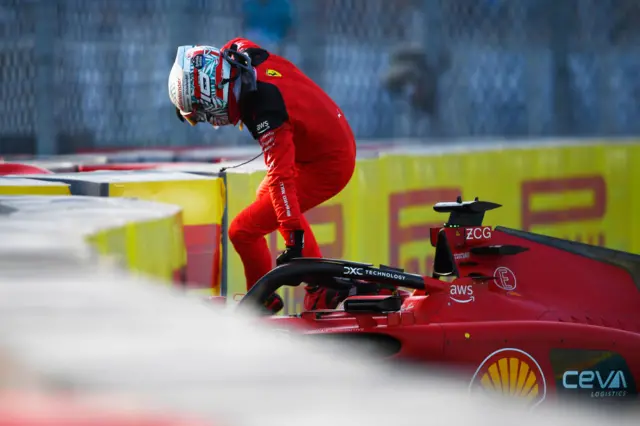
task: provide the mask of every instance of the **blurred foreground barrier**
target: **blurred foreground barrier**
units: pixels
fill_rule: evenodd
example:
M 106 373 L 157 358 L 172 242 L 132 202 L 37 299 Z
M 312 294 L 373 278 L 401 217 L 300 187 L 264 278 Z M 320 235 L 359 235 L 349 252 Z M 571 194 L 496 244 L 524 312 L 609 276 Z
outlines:
M 152 408 L 138 404 L 133 406 L 131 398 L 125 399 L 121 397 L 72 396 L 39 390 L 27 392 L 10 392 L 0 393 L 0 425 L 7 426 L 143 426 L 215 426 L 217 422 L 209 422 L 169 412 L 158 412 Z
M 221 228 L 225 194 L 223 180 L 215 176 L 204 176 L 188 173 L 139 170 L 135 171 L 117 171 L 58 174 L 33 177 L 39 179 L 65 183 L 70 186 L 72 195 L 111 197 L 129 197 L 171 204 L 180 207 L 182 224 L 174 230 L 177 236 L 183 234 L 187 252 L 187 265 L 185 278 L 190 289 L 201 290 L 208 294 L 216 295 L 220 293 Z
M 465 199 L 479 198 L 499 203 L 505 207 L 487 214 L 486 224 L 501 225 L 633 252 L 640 253 L 640 172 L 636 165 L 640 159 L 640 141 L 615 142 L 604 141 L 546 144 L 472 144 L 467 146 L 396 148 L 375 158 L 359 159 L 354 177 L 343 193 L 307 213 L 324 256 L 399 266 L 413 272 L 429 274 L 434 252 L 429 242 L 429 228 L 443 223 L 446 219 L 431 208 L 438 201 L 453 201 L 459 194 Z M 254 199 L 256 190 L 265 173 L 264 166 L 252 166 L 227 171 L 228 215 L 230 220 Z M 227 294 L 232 299 L 239 299 L 245 291 L 243 271 L 238 255 L 231 249 L 227 260 L 228 270 Z M 287 312 L 292 313 L 301 310 L 302 288 L 284 290 Z M 274 233 L 268 237 L 268 244 L 274 255 L 284 249 L 281 239 Z
M 155 277 L 166 282 L 171 282 L 175 276 L 179 276 L 185 266 L 185 252 L 183 239 L 179 228 L 181 224 L 180 207 L 170 205 L 130 199 L 112 199 L 93 197 L 52 196 L 0 196 L 0 232 L 3 241 L 14 241 L 16 261 L 22 260 L 18 257 L 23 249 L 42 258 L 32 260 L 54 259 L 72 244 L 79 259 L 92 258 L 90 247 L 97 253 L 113 258 L 122 266 L 131 271 Z M 19 264 L 26 270 L 37 266 L 24 262 Z M 48 264 L 49 269 L 59 269 Z

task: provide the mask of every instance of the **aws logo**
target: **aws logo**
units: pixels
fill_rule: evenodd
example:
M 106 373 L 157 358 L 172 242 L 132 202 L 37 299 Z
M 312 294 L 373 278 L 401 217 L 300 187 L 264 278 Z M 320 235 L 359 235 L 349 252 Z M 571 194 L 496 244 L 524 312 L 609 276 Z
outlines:
M 267 75 L 271 77 L 282 77 L 282 74 L 277 71 L 273 69 L 267 69 L 266 74 Z
M 450 286 L 450 290 L 449 295 L 451 300 L 457 303 L 465 303 L 474 302 L 475 298 L 473 291 L 473 285 L 454 285 L 456 284 Z
M 481 395 L 510 397 L 520 401 L 531 409 L 543 402 L 546 396 L 546 382 L 541 368 L 536 360 L 530 355 L 522 350 L 511 348 L 503 348 L 489 355 L 480 365 L 472 378 L 469 388 L 469 393 Z

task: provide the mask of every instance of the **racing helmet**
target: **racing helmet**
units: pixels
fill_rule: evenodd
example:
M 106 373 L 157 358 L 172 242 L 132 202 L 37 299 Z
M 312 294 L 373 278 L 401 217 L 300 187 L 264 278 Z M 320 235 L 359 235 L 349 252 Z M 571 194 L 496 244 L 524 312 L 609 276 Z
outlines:
M 246 54 L 238 52 L 235 44 L 222 52 L 218 48 L 204 45 L 184 45 L 178 47 L 177 54 L 168 79 L 168 86 L 169 96 L 176 109 L 176 114 L 181 121 L 187 121 L 193 126 L 200 122 L 207 122 L 217 127 L 230 124 L 229 109 L 230 83 L 236 79 L 245 71 L 253 71 L 250 58 Z

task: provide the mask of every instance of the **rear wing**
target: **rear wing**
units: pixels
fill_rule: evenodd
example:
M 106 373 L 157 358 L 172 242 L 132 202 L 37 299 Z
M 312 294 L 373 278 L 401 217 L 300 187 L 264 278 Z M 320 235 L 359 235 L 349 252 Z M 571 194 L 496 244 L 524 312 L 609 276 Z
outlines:
M 463 202 L 460 195 L 455 202 L 444 202 L 436 203 L 433 208 L 436 212 L 445 213 L 450 213 L 448 221 L 443 225 L 446 227 L 481 226 L 483 221 L 485 212 L 491 210 L 501 207 L 501 205 L 496 203 L 485 201 L 479 201 L 478 196 L 472 201 L 467 201 Z
M 499 204 L 486 201 L 480 201 L 477 196 L 473 201 L 463 201 L 459 195 L 455 202 L 441 202 L 434 205 L 434 211 L 441 213 L 449 213 L 448 221 L 439 227 L 431 228 L 430 233 L 431 245 L 436 248 L 433 266 L 433 277 L 438 278 L 444 276 L 459 276 L 458 263 L 459 256 L 468 256 L 470 252 L 482 254 L 514 254 L 520 250 L 513 251 L 511 247 L 487 247 L 486 245 L 491 239 L 492 231 L 490 226 L 482 226 L 485 213 L 502 206 Z

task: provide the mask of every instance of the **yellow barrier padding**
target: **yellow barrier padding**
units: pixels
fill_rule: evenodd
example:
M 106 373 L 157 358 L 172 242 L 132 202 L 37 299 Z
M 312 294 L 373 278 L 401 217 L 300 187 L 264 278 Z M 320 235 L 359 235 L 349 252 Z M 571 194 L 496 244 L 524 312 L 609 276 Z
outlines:
M 102 197 L 54 196 L 34 196 L 12 197 L 0 197 L 0 204 L 12 212 L 2 217 L 3 224 L 8 225 L 12 223 L 24 230 L 27 239 L 30 232 L 38 233 L 43 227 L 49 227 L 58 234 L 72 240 L 86 241 L 100 255 L 116 258 L 122 266 L 133 272 L 150 276 L 170 283 L 177 269 L 184 266 L 185 250 L 181 229 L 181 211 L 177 206 L 130 199 L 109 199 Z M 177 253 L 182 261 L 176 262 Z
M 70 184 L 73 195 L 110 197 L 111 198 L 135 198 L 169 204 L 180 208 L 182 227 L 179 231 L 187 250 L 187 265 L 183 264 L 176 273 L 176 281 L 188 281 L 190 288 L 209 289 L 211 294 L 219 294 L 220 288 L 221 228 L 225 194 L 224 181 L 220 178 L 176 171 L 156 171 L 141 170 L 137 171 L 105 171 L 46 175 L 46 180 Z M 175 258 L 171 259 L 171 266 L 185 261 L 182 253 L 175 253 Z M 164 268 L 164 266 L 154 266 L 154 268 Z M 149 249 L 150 255 L 154 251 Z
M 111 256 L 120 256 L 123 265 L 129 266 L 127 251 L 127 238 L 126 227 L 122 226 L 108 229 L 101 230 L 87 237 L 87 241 L 91 243 L 94 248 L 100 255 Z
M 224 184 L 221 178 L 214 177 L 206 178 L 194 175 L 192 180 L 183 179 L 172 180 L 169 173 L 167 180 L 151 181 L 143 180 L 139 181 L 115 182 L 109 184 L 109 197 L 131 197 L 176 205 L 182 207 L 184 225 L 220 224 L 224 205 L 221 201 L 224 197 Z
M 176 205 L 182 209 L 182 218 L 184 239 L 188 256 L 186 274 L 190 289 L 203 290 L 212 295 L 220 295 L 221 229 L 225 195 L 225 188 L 223 180 L 217 177 L 206 177 L 193 174 L 175 173 L 168 172 L 164 174 L 158 173 L 150 174 L 142 172 L 126 174 L 126 179 L 118 179 L 108 183 L 108 193 L 110 197 L 131 197 Z M 172 259 L 172 265 L 184 260 L 181 258 Z M 151 255 L 154 251 L 150 251 L 139 255 Z
M 165 250 L 165 247 L 170 247 L 175 243 L 173 240 L 173 221 L 167 221 L 165 218 L 153 221 L 147 221 L 143 223 L 135 224 L 128 224 L 126 228 L 127 237 L 127 254 L 132 269 L 147 273 L 151 275 L 162 277 L 168 281 L 173 279 L 174 271 L 174 266 L 178 266 L 175 261 L 170 257 L 174 252 L 170 250 Z
M 100 254 L 117 257 L 127 269 L 133 272 L 151 276 L 167 283 L 172 283 L 177 273 L 186 263 L 186 251 L 181 233 L 176 233 L 176 229 L 180 223 L 180 215 L 178 214 L 169 217 L 144 221 L 133 221 L 121 227 L 102 230 L 86 238 Z
M 0 195 L 70 195 L 69 185 L 63 183 L 57 182 L 41 181 L 36 179 L 20 178 L 13 177 L 9 178 L 0 178 Z
M 637 219 L 640 215 L 640 173 L 634 165 L 640 160 L 640 143 L 617 143 L 604 141 L 597 144 L 515 147 L 491 150 L 421 151 L 382 155 L 378 158 L 359 160 L 352 180 L 342 193 L 306 214 L 326 256 L 403 267 L 408 271 L 429 274 L 434 251 L 429 242 L 429 227 L 440 226 L 447 217 L 432 210 L 433 204 L 440 201 L 453 201 L 460 194 L 466 201 L 477 197 L 502 204 L 501 208 L 487 213 L 485 224 L 501 225 L 553 236 L 640 253 L 640 226 Z M 229 220 L 253 200 L 264 171 L 243 173 L 228 172 Z M 228 272 L 228 296 L 235 300 L 244 293 L 244 275 L 240 259 L 229 243 Z M 276 233 L 267 238 L 274 257 L 284 247 Z M 288 302 L 289 313 L 299 311 L 301 292 L 297 289 L 296 300 Z M 293 289 L 283 292 L 289 297 L 294 297 Z

